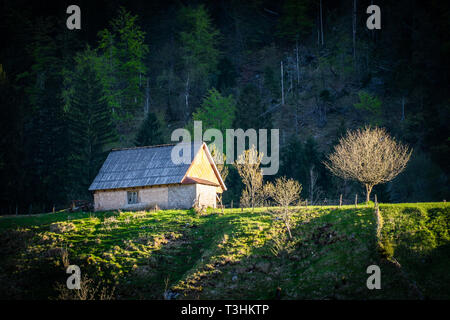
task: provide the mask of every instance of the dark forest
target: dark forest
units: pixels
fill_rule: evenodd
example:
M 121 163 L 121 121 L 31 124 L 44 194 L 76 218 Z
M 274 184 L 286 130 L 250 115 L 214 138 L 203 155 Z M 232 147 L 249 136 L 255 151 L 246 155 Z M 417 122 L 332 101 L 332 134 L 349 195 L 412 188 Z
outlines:
M 383 127 L 394 137 L 414 149 L 406 170 L 391 182 L 375 186 L 373 192 L 381 202 L 408 202 L 441 201 L 449 198 L 450 150 L 449 118 L 450 110 L 449 82 L 450 54 L 450 3 L 446 1 L 378 1 L 381 11 L 381 30 L 368 30 L 366 9 L 373 1 L 284 0 L 280 1 L 77 1 L 81 11 L 81 30 L 69 30 L 66 26 L 68 1 L 49 1 L 1 1 L 0 26 L 3 43 L 0 50 L 0 209 L 2 214 L 23 214 L 47 212 L 68 207 L 73 200 L 92 200 L 89 187 L 111 148 L 153 145 L 170 143 L 171 132 L 177 128 L 191 128 L 194 120 L 202 120 L 204 128 L 280 129 L 280 167 L 277 175 L 268 177 L 269 181 L 281 176 L 295 179 L 303 185 L 301 197 L 316 205 L 336 202 L 340 195 L 351 203 L 356 194 L 365 195 L 361 185 L 334 177 L 325 167 L 323 161 L 345 132 L 369 125 Z M 223 201 L 227 207 L 232 201 L 238 206 L 243 185 L 236 170 L 230 165 Z

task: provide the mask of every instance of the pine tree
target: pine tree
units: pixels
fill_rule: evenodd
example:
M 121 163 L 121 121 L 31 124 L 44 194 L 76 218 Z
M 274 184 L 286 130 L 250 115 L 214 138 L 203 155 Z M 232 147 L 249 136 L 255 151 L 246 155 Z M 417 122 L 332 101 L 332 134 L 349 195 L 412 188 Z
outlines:
M 101 75 L 101 79 L 106 95 L 108 103 L 120 129 L 124 131 L 130 126 L 121 127 L 120 124 L 134 117 L 138 112 L 140 107 L 143 106 L 144 90 L 143 80 L 146 73 L 146 68 L 143 60 L 148 52 L 148 46 L 144 43 L 145 33 L 141 29 L 137 22 L 138 16 L 133 15 L 121 6 L 118 12 L 117 16 L 111 20 L 109 29 L 105 29 L 98 33 L 100 38 L 99 45 L 100 59 L 96 66 Z
M 280 174 L 300 181 L 304 187 L 302 192 L 304 198 L 309 198 L 311 201 L 311 181 L 312 175 L 316 177 L 316 181 L 314 183 L 313 189 L 317 189 L 318 185 L 322 190 L 327 189 L 327 191 L 333 187 L 329 186 L 327 174 L 322 162 L 323 155 L 318 150 L 317 142 L 310 136 L 303 144 L 298 138 L 292 137 L 281 153 L 281 161 Z
M 219 90 L 223 92 L 235 86 L 236 84 L 236 79 L 238 75 L 235 67 L 231 61 L 227 58 L 225 57 L 220 60 L 220 61 L 218 65 L 218 73 L 217 86 Z
M 280 93 L 281 89 L 279 85 L 279 79 L 276 79 L 273 69 L 268 66 L 264 68 L 264 87 L 268 93 L 269 102 L 273 103 L 277 101 L 276 100 L 280 98 Z
M 77 63 L 71 77 L 67 81 L 70 85 L 68 88 L 69 92 L 66 97 L 66 109 L 70 141 L 68 159 L 68 170 L 71 190 L 74 195 L 86 196 L 89 185 L 95 177 L 106 156 L 106 147 L 115 140 L 116 136 L 114 127 L 111 120 L 111 112 L 106 99 L 101 83 L 98 78 L 96 73 L 92 66 L 96 57 L 93 52 L 88 49 L 83 53 L 78 55 L 76 58 Z
M 266 113 L 266 108 L 262 102 L 258 90 L 255 86 L 251 85 L 247 85 L 243 90 L 240 95 L 237 104 L 237 116 L 235 122 L 235 128 L 241 128 L 245 130 L 250 128 L 257 129 L 267 129 L 272 127 L 271 119 L 270 114 Z
M 222 94 L 214 88 L 209 90 L 207 95 L 205 96 L 201 105 L 193 115 L 193 119 L 196 120 L 202 121 L 203 129 L 214 128 L 220 130 L 224 135 L 226 129 L 232 128 L 232 126 L 235 116 L 235 103 L 232 95 L 224 97 Z
M 309 34 L 312 28 L 313 24 L 311 17 L 311 0 L 287 0 L 284 4 L 282 10 L 282 15 L 278 27 L 278 35 L 279 37 L 287 40 L 294 41 L 300 40 L 300 37 L 305 36 Z
M 161 125 L 154 113 L 150 112 L 147 115 L 138 132 L 135 139 L 135 146 L 145 146 L 156 145 L 164 143 L 161 131 Z
M 302 159 L 304 152 L 304 148 L 302 142 L 296 137 L 292 136 L 289 140 L 287 144 L 281 153 L 281 159 L 280 175 L 285 176 L 291 178 L 297 179 L 303 183 L 304 183 L 304 177 L 302 174 Z
M 0 64 L 0 158 L 0 181 L 2 181 L 0 188 L 0 206 L 5 212 L 7 206 L 13 208 L 19 203 L 23 201 L 23 181 L 25 173 L 22 167 L 23 159 L 22 131 L 23 123 L 23 104 L 16 88 L 12 84 L 7 73 L 3 69 L 2 64 Z M 10 211 L 7 213 L 14 213 Z
M 220 33 L 214 26 L 208 11 L 201 5 L 195 8 L 191 7 L 183 7 L 180 12 L 181 16 L 181 20 L 185 26 L 183 31 L 180 33 L 180 37 L 184 53 L 183 58 L 187 67 L 190 69 L 193 77 L 203 77 L 208 75 L 217 70 L 217 66 L 220 53 L 218 48 Z
M 62 78 L 61 73 L 64 63 L 69 63 L 70 59 L 61 52 L 63 48 L 70 48 L 70 37 L 60 37 L 54 34 L 55 22 L 48 18 L 42 18 L 37 21 L 29 48 L 33 61 L 31 72 L 26 72 L 21 76 L 29 82 L 26 91 L 28 102 L 25 108 L 26 115 L 24 126 L 24 170 L 27 172 L 25 186 L 30 186 L 33 192 L 27 192 L 28 208 L 22 208 L 22 212 L 43 211 L 50 205 L 64 203 L 67 197 L 65 185 L 66 162 L 65 155 L 65 149 L 67 145 L 67 131 L 66 120 L 60 103 Z M 40 186 L 35 188 L 31 186 Z
M 381 123 L 382 107 L 382 103 L 380 99 L 376 96 L 364 91 L 359 91 L 358 95 L 360 102 L 354 104 L 355 108 L 363 113 L 364 117 L 369 124 L 376 125 L 380 125 Z
M 180 21 L 183 25 L 183 29 L 179 34 L 181 44 L 184 69 L 184 93 L 185 103 L 184 114 L 187 118 L 195 108 L 190 107 L 199 103 L 206 90 L 211 87 L 212 80 L 213 75 L 217 74 L 217 67 L 220 55 L 218 47 L 219 44 L 220 32 L 216 29 L 208 12 L 202 4 L 196 7 L 182 7 L 180 11 Z

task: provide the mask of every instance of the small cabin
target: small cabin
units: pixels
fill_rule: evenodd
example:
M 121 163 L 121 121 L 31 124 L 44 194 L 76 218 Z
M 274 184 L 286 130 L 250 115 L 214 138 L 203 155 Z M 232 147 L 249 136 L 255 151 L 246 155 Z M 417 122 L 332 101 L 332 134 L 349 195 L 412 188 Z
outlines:
M 122 209 L 127 210 L 152 208 L 157 206 L 162 209 L 184 209 L 191 208 L 196 205 L 216 208 L 217 196 L 225 191 L 226 187 L 215 164 L 206 144 L 202 142 L 191 142 L 189 146 L 190 161 L 181 162 L 172 160 L 172 151 L 176 144 L 118 149 L 112 149 L 96 177 L 89 188 L 94 197 L 94 209 L 97 211 Z

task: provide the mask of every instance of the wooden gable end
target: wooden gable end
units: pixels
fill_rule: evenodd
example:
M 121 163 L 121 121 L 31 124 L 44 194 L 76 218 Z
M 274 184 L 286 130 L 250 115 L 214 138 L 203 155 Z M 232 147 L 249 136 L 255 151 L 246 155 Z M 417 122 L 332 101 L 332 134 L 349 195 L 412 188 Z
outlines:
M 218 193 L 222 193 L 223 191 L 222 187 L 220 186 L 220 182 L 213 168 L 213 165 L 211 164 L 204 148 L 202 147 L 197 154 L 194 159 L 190 167 L 186 173 L 185 177 L 202 179 L 213 183 L 218 185 L 217 190 Z

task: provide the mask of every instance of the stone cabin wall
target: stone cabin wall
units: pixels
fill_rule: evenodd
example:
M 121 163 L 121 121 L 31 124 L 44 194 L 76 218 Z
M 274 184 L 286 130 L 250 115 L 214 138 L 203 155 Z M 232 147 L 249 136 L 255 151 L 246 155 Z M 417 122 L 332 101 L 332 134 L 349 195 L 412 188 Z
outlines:
M 197 190 L 196 196 L 198 197 L 200 206 L 204 206 L 209 207 L 216 208 L 216 203 L 217 187 L 213 186 L 198 184 L 196 184 Z
M 188 185 L 174 185 L 155 187 L 134 188 L 113 190 L 97 190 L 94 194 L 94 205 L 95 211 L 115 210 L 120 209 L 126 210 L 139 209 L 146 209 L 157 205 L 162 209 L 187 209 L 192 207 L 198 197 L 201 205 L 212 207 L 216 207 L 216 187 L 197 184 L 190 184 Z M 138 191 L 138 204 L 127 204 L 127 191 Z

